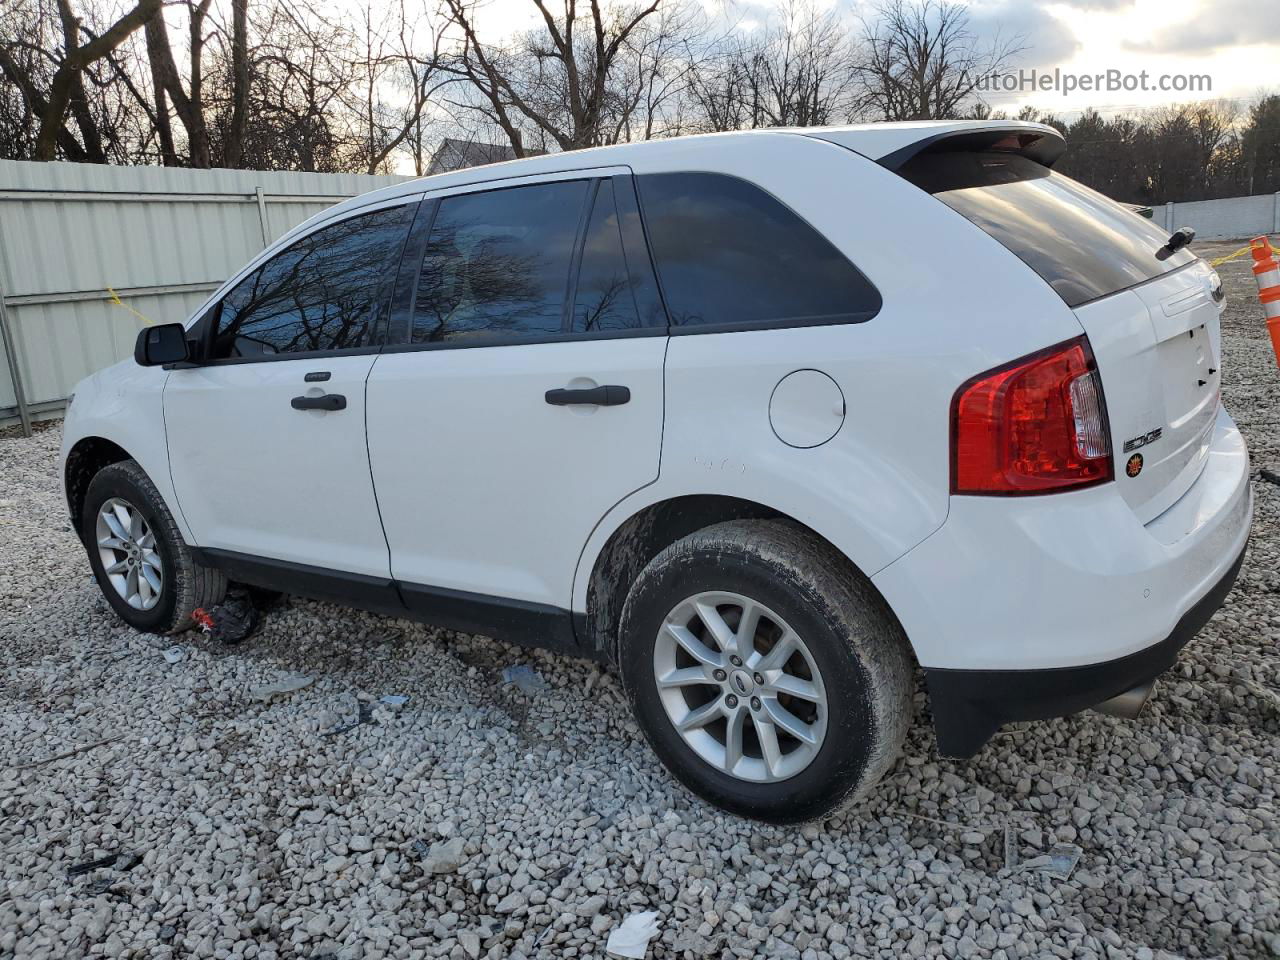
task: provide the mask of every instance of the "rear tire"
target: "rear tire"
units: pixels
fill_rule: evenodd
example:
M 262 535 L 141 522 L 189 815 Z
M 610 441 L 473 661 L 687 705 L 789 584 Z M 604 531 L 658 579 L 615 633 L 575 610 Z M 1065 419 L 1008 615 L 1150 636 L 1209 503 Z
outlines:
M 660 759 L 690 789 L 712 803 L 740 815 L 774 823 L 796 823 L 824 817 L 856 800 L 881 778 L 897 758 L 912 716 L 913 669 L 901 627 L 873 587 L 830 544 L 790 521 L 739 520 L 697 531 L 663 550 L 641 571 L 624 606 L 620 630 L 621 676 L 641 728 Z
M 178 633 L 193 625 L 192 614 L 197 608 L 210 608 L 223 600 L 227 582 L 220 571 L 196 563 L 160 493 L 136 461 L 126 460 L 107 466 L 94 476 L 86 492 L 82 512 L 81 533 L 95 577 L 109 605 L 127 624 L 141 631 L 162 634 Z

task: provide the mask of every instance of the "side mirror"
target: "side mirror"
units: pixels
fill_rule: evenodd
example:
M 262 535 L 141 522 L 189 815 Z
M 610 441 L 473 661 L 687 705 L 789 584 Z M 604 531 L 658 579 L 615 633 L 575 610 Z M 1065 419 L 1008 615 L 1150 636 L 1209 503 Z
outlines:
M 139 333 L 135 346 L 134 359 L 141 366 L 167 365 L 187 360 L 189 355 L 186 332 L 182 324 L 172 323 L 143 328 Z

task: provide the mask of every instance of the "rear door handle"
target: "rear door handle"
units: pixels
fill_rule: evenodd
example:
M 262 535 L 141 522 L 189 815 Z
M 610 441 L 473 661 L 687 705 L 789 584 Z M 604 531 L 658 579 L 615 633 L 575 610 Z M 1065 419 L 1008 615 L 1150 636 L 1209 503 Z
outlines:
M 336 411 L 345 409 L 347 405 L 346 397 L 338 394 L 326 394 L 317 397 L 307 396 L 300 396 L 292 398 L 291 403 L 292 408 L 298 410 L 313 410 Z
M 620 385 L 602 385 L 593 388 L 577 389 L 558 388 L 546 391 L 545 399 L 548 404 L 557 405 L 573 405 L 577 404 L 607 406 L 621 405 L 629 402 L 631 397 L 630 388 Z

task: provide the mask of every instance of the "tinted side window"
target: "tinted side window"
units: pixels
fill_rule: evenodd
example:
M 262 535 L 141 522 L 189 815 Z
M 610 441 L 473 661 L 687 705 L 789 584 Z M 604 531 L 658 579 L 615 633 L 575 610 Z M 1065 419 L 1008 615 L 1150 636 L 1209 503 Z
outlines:
M 613 182 L 605 180 L 600 182 L 584 241 L 572 318 L 572 332 L 583 332 L 634 329 L 641 325 L 634 295 L 634 288 L 624 251 Z
M 589 184 L 585 181 L 565 181 L 448 197 L 441 200 L 422 261 L 412 320 L 411 343 L 474 340 L 478 342 L 534 337 L 562 333 L 570 263 Z
M 365 345 L 385 306 L 388 279 L 393 276 L 415 206 L 410 204 L 355 217 L 317 231 L 300 240 L 243 280 L 223 299 L 213 349 L 213 358 L 238 357 L 291 352 L 335 350 Z
M 636 178 L 654 257 L 673 326 L 764 325 L 852 322 L 869 319 L 880 308 L 881 298 L 869 281 L 821 234 L 771 195 L 739 178 L 709 173 L 648 174 Z

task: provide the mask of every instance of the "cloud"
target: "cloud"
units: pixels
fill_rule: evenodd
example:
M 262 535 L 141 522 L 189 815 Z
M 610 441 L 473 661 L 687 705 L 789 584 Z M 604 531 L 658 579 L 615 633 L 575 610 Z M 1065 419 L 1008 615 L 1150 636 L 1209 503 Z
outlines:
M 1115 11 L 1130 8 L 1134 5 L 1135 0 L 1057 0 L 1062 4 L 1078 10 L 1095 11 Z
M 980 39 L 989 41 L 998 39 L 1001 43 L 1008 43 L 1016 40 L 1023 49 L 1014 59 L 1013 67 L 1024 66 L 1048 67 L 1068 61 L 1082 45 L 1069 25 L 1048 12 L 1043 5 L 1025 2 L 1010 2 L 976 5 L 969 7 L 969 28 Z
M 1280 17 L 1254 0 L 1221 0 L 1212 4 L 1203 4 L 1190 18 L 1153 32 L 1147 37 L 1125 39 L 1124 46 L 1128 50 L 1152 53 L 1204 55 L 1220 49 L 1253 45 L 1280 44 Z

